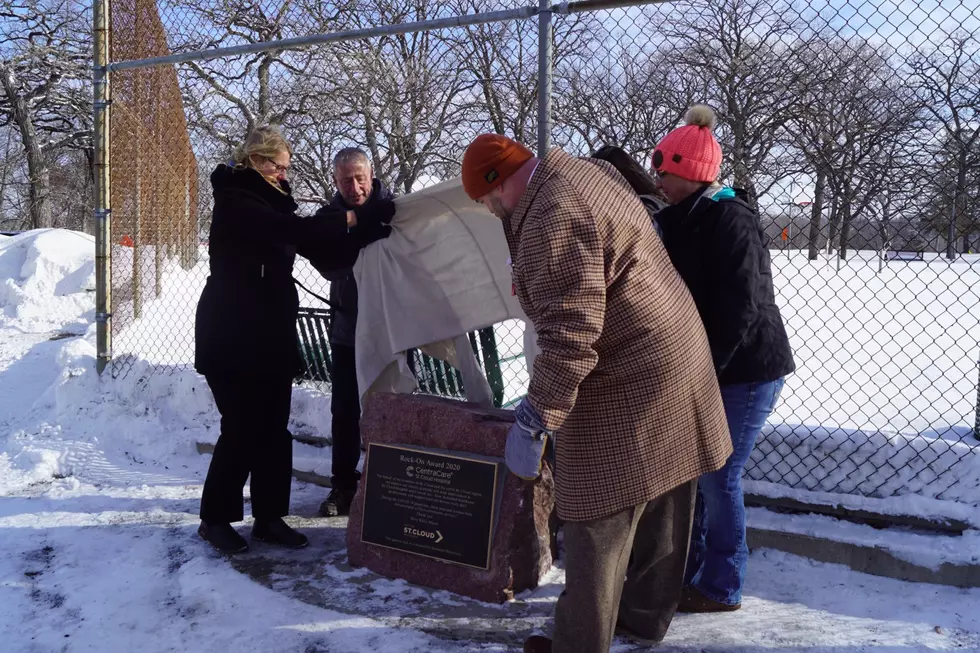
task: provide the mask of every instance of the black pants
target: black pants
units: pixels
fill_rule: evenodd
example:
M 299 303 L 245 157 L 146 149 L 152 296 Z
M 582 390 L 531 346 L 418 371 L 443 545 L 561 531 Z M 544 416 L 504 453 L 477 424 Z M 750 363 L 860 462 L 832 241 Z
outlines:
M 360 420 L 360 404 L 355 362 L 355 349 L 350 346 L 335 344 L 331 346 L 333 356 L 332 377 L 332 396 L 331 401 L 333 450 L 332 461 L 332 487 L 341 490 L 355 490 L 360 477 L 357 467 L 361 453 Z
M 221 432 L 215 448 L 202 495 L 200 516 L 205 523 L 239 522 L 244 518 L 243 503 L 243 487 L 251 473 L 252 514 L 257 519 L 270 519 L 288 515 L 291 484 L 292 438 L 287 429 L 291 402 L 292 380 L 287 377 L 276 379 L 246 379 L 235 377 L 207 375 L 206 379 L 221 415 Z

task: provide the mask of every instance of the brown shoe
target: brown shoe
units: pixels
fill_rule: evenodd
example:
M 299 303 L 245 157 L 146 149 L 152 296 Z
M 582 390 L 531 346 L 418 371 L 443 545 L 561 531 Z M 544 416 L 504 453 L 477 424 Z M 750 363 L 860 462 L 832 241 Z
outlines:
M 741 604 L 727 604 L 716 601 L 705 596 L 693 587 L 686 587 L 682 592 L 681 599 L 677 611 L 683 613 L 706 613 L 729 612 L 737 611 L 741 608 Z
M 524 643 L 523 648 L 523 653 L 551 653 L 553 643 L 551 638 L 539 635 L 534 635 L 527 638 Z

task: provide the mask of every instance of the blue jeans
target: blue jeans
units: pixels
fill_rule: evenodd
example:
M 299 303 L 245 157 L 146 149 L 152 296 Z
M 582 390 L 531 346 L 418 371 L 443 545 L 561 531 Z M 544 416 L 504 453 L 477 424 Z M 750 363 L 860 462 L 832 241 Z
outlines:
M 746 536 L 745 512 L 741 479 L 744 467 L 767 419 L 774 409 L 784 384 L 784 379 L 771 382 L 722 386 L 721 392 L 734 450 L 724 467 L 717 471 L 700 477 L 691 545 L 684 584 L 692 586 L 709 599 L 731 605 L 740 603 L 748 555 Z

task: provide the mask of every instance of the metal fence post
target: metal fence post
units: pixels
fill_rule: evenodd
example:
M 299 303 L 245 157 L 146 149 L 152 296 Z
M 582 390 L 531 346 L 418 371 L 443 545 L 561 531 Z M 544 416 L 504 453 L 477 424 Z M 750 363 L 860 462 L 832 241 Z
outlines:
M 538 41 L 539 45 L 538 62 L 538 124 L 537 151 L 539 157 L 545 157 L 551 145 L 551 109 L 553 49 L 552 18 L 551 0 L 539 0 L 538 29 Z
M 140 139 L 141 129 L 137 128 L 136 173 L 134 204 L 134 214 L 132 234 L 133 247 L 132 258 L 132 276 L 131 280 L 133 300 L 133 317 L 139 319 L 142 315 L 142 296 L 143 274 L 141 262 L 141 254 L 144 236 L 142 228 L 143 217 L 142 212 L 142 184 L 140 148 Z
M 109 128 L 110 124 L 109 105 L 109 75 L 107 67 L 109 60 L 109 0 L 93 0 L 93 119 L 95 186 L 96 250 L 96 272 L 97 370 L 100 375 L 111 359 L 111 334 L 110 330 L 111 308 L 111 243 L 109 157 Z
M 974 435 L 975 439 L 980 440 L 980 357 L 978 357 L 977 368 L 978 366 L 977 393 L 976 409 L 975 418 Z

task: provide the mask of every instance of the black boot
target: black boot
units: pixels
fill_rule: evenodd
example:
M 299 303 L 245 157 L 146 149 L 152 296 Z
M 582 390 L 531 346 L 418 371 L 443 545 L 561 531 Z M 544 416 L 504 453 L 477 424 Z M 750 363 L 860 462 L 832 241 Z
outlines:
M 202 522 L 198 530 L 199 536 L 212 545 L 212 547 L 222 553 L 231 554 L 243 552 L 248 549 L 248 542 L 228 523 L 209 523 Z
M 290 527 L 280 517 L 269 520 L 255 520 L 252 531 L 252 538 L 264 542 L 288 548 L 299 549 L 308 545 L 309 541 L 306 536 Z
M 547 637 L 540 635 L 534 635 L 527 638 L 523 645 L 523 653 L 551 653 L 553 646 L 553 640 Z
M 356 491 L 352 489 L 350 490 L 332 489 L 325 501 L 321 503 L 319 510 L 319 514 L 325 517 L 345 516 L 349 515 L 351 507 Z

